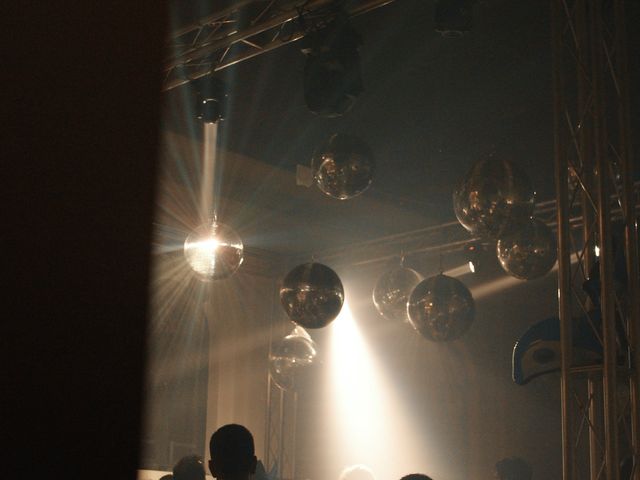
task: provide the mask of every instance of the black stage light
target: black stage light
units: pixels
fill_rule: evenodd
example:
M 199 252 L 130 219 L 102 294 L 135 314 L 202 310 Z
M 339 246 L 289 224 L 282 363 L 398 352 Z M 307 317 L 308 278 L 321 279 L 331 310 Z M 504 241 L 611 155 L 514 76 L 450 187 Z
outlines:
M 359 94 L 363 91 L 358 48 L 361 43 L 361 37 L 351 26 L 346 15 L 342 14 L 325 27 L 308 33 L 303 40 L 302 52 L 308 57 L 304 69 L 304 91 L 305 101 L 310 111 L 324 117 L 337 117 L 341 116 L 350 110 Z
M 204 123 L 215 123 L 220 120 L 224 119 L 226 111 L 226 101 L 227 97 L 225 84 L 220 79 L 209 76 L 199 82 L 197 94 L 196 117 Z
M 468 263 L 469 271 L 475 274 L 485 273 L 491 270 L 490 264 L 491 265 L 495 264 L 495 245 L 489 242 L 475 241 L 471 241 L 464 246 L 463 249 L 465 258 Z
M 435 7 L 434 17 L 435 25 L 435 30 L 440 33 L 443 37 L 459 37 L 471 29 L 473 22 L 473 4 L 475 0 L 438 0 Z
M 464 245 L 464 251 L 466 259 L 468 263 L 469 269 L 472 273 L 477 273 L 480 271 L 482 263 L 482 255 L 483 249 L 481 244 L 476 242 L 472 242 Z

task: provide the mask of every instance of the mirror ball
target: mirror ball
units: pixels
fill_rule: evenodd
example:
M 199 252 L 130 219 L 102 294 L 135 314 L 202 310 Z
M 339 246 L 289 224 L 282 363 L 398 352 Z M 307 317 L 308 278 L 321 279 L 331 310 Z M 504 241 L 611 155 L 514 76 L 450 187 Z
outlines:
M 281 388 L 287 390 L 295 387 L 296 377 L 304 368 L 313 363 L 317 355 L 317 351 L 315 343 L 303 329 L 300 333 L 301 327 L 296 327 L 292 333 L 288 335 L 274 346 L 270 355 L 270 370 L 271 376 L 275 383 Z
M 312 329 L 325 327 L 338 316 L 344 301 L 344 290 L 339 277 L 333 270 L 322 264 L 313 262 L 299 265 L 287 274 L 280 289 L 280 298 L 282 306 L 289 317 L 293 322 L 303 327 Z
M 373 291 L 373 301 L 378 312 L 386 318 L 393 320 L 404 321 L 408 321 L 407 312 L 407 304 L 410 294 L 418 283 L 422 280 L 422 276 L 414 270 L 403 266 L 397 266 L 381 275 L 376 284 Z
M 329 141 L 314 153 L 311 167 L 314 173 L 314 179 L 317 186 L 322 192 L 331 197 L 342 200 L 353 198 L 366 190 L 372 183 L 375 170 L 375 163 L 371 150 L 363 141 L 356 137 L 343 134 L 334 134 Z
M 184 245 L 184 255 L 189 265 L 201 280 L 205 281 L 223 279 L 232 275 L 239 267 L 243 260 L 243 244 L 237 233 L 230 227 L 221 223 L 214 222 L 210 224 L 202 225 L 193 231 L 186 239 Z
M 501 160 L 490 157 L 476 162 L 460 183 L 454 192 L 453 199 L 455 214 L 461 224 L 471 233 L 482 237 L 495 238 L 506 232 L 518 229 L 520 224 L 527 222 L 533 213 L 535 193 L 529 178 L 516 164 L 507 160 Z
M 496 248 L 498 259 L 502 267 L 508 274 L 523 280 L 529 280 L 541 277 L 548 273 L 556 263 L 557 255 L 557 242 L 554 234 L 546 224 L 536 219 L 532 219 L 518 230 L 502 237 L 498 240 Z
M 440 274 L 424 280 L 416 286 L 410 296 L 407 308 L 409 319 L 414 329 L 427 339 L 438 342 L 452 341 L 461 337 L 469 328 L 474 319 L 475 309 L 473 297 L 464 284 L 455 278 Z

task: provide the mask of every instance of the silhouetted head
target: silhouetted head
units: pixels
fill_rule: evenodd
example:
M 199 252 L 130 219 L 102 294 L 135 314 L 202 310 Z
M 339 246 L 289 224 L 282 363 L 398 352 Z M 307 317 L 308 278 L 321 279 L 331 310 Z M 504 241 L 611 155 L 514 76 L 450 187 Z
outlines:
M 402 477 L 401 480 L 432 480 L 430 477 L 424 474 L 418 473 L 411 473 L 413 474 L 409 474 Z
M 373 473 L 369 468 L 364 465 L 354 465 L 344 469 L 340 475 L 339 480 L 375 480 L 375 477 Z
M 252 434 L 243 426 L 236 424 L 228 424 L 218 429 L 212 436 L 209 445 L 211 458 L 209 465 L 212 475 L 218 479 L 227 480 L 243 480 L 255 473 L 257 461 L 255 454 L 254 440 Z
M 495 466 L 497 475 L 500 480 L 531 480 L 532 474 L 532 470 L 526 461 L 518 457 L 511 457 L 500 460 Z
M 189 455 L 191 456 L 186 456 L 179 460 L 173 468 L 173 476 L 174 480 L 205 480 L 205 472 L 202 457 L 195 455 Z

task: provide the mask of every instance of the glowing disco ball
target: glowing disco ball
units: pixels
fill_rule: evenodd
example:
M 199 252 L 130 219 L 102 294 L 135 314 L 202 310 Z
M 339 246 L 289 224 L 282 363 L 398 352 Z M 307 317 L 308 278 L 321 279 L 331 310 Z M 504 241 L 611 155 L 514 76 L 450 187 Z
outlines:
M 304 368 L 312 364 L 317 356 L 317 351 L 315 343 L 302 327 L 296 327 L 292 333 L 287 336 L 273 347 L 269 360 L 271 377 L 279 387 L 286 390 L 294 388 L 297 377 Z
M 502 236 L 497 243 L 497 257 L 502 267 L 508 274 L 523 280 L 529 280 L 541 277 L 548 273 L 556 263 L 557 255 L 557 245 L 554 233 L 542 222 L 532 218 L 528 223 L 524 225 L 518 230 Z
M 450 341 L 460 338 L 469 328 L 474 318 L 475 310 L 473 297 L 463 283 L 454 278 L 440 274 L 424 280 L 416 286 L 410 296 L 407 308 L 409 318 L 412 325 L 421 335 L 430 340 L 437 341 Z
M 377 281 L 373 291 L 373 301 L 376 308 L 380 314 L 389 319 L 400 321 L 408 321 L 407 312 L 407 303 L 410 295 L 414 288 L 422 279 L 421 275 L 417 272 L 409 268 L 402 266 L 398 266 L 383 274 Z
M 460 223 L 473 234 L 485 237 L 495 238 L 506 232 L 517 228 L 531 217 L 534 207 L 534 191 L 528 176 L 512 162 L 491 157 L 476 162 L 457 187 L 453 195 L 454 211 Z
M 214 222 L 210 225 L 203 225 L 199 227 L 186 238 L 184 245 L 184 254 L 187 262 L 200 279 L 207 281 L 226 278 L 233 274 L 243 261 L 243 244 L 237 233 L 229 227 L 220 223 Z
M 342 200 L 352 198 L 362 193 L 371 185 L 375 169 L 375 164 L 372 153 L 368 146 L 356 137 L 342 134 L 335 134 L 330 139 L 328 143 L 316 151 L 312 159 L 312 168 L 316 185 L 323 193 L 334 198 Z
M 280 289 L 280 298 L 282 306 L 291 320 L 295 323 L 305 328 L 321 328 L 327 325 L 336 318 L 342 307 L 344 300 L 344 290 L 339 277 L 331 268 L 319 263 L 308 263 L 297 266 L 287 274 Z

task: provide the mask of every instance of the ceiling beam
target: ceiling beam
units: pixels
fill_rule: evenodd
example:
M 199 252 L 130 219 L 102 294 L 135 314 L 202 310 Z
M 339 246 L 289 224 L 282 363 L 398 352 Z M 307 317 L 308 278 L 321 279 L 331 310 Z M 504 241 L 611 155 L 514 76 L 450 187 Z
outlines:
M 328 10 L 337 4 L 334 0 L 312 0 L 302 3 L 256 0 L 242 0 L 214 14 L 201 18 L 198 22 L 176 30 L 171 37 L 168 47 L 170 53 L 165 60 L 164 71 L 163 91 L 167 91 L 298 40 L 305 36 L 309 28 L 300 19 L 326 18 L 329 14 Z M 363 14 L 393 2 L 395 0 L 361 0 L 348 3 L 347 14 L 352 17 Z

